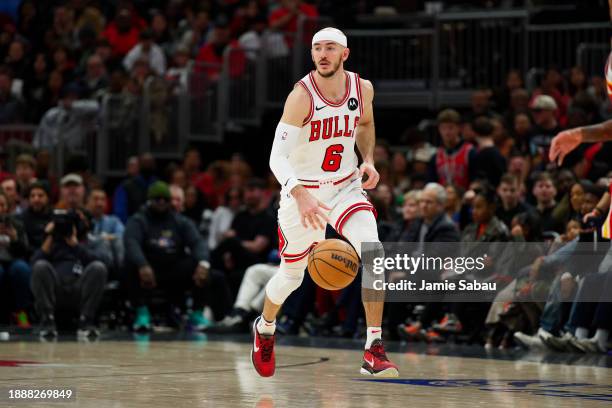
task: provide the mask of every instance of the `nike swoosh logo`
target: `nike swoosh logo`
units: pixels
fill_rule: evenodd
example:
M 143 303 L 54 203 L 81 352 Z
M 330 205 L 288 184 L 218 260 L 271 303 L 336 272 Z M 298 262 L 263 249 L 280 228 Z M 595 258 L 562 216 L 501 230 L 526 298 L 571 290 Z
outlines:
M 253 346 L 253 350 L 256 354 L 259 351 L 259 347 L 257 345 L 257 330 L 255 326 L 254 331 L 254 337 Z
M 383 330 L 376 330 L 371 332 L 373 333 L 371 334 L 375 334 L 380 332 Z
M 321 107 L 315 107 L 316 111 L 318 111 L 326 107 L 328 105 L 325 105 Z
M 363 359 L 369 364 L 370 364 L 371 367 L 374 367 L 374 361 L 373 357 L 371 361 L 365 358 Z

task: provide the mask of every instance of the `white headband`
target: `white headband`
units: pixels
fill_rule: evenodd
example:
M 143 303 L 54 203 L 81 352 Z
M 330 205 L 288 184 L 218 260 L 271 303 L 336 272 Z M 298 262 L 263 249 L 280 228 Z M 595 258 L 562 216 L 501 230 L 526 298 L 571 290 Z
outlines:
M 325 41 L 332 41 L 337 43 L 343 46 L 343 47 L 347 47 L 347 37 L 340 30 L 333 28 L 328 27 L 323 29 L 319 31 L 313 36 L 312 41 L 313 47 L 315 43 Z

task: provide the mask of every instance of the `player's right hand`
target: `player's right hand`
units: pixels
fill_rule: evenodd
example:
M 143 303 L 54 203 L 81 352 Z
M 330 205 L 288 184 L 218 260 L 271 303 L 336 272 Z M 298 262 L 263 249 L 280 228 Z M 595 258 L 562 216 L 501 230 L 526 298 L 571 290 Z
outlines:
M 549 160 L 554 163 L 557 159 L 557 164 L 561 165 L 566 155 L 569 153 L 582 143 L 583 137 L 582 132 L 582 128 L 575 128 L 560 132 L 552 141 L 549 153 Z
M 326 224 L 329 222 L 329 218 L 323 210 L 331 210 L 331 209 L 311 194 L 302 186 L 297 186 L 292 193 L 296 200 L 301 220 L 302 225 L 306 228 L 312 227 L 314 229 L 324 229 Z

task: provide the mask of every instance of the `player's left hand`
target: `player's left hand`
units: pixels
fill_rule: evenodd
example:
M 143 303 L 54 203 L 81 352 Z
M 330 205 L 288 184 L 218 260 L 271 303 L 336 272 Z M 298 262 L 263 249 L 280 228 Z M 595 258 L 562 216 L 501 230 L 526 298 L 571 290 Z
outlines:
M 560 132 L 552 141 L 549 153 L 549 160 L 553 162 L 557 161 L 557 165 L 561 165 L 566 155 L 569 153 L 582 143 L 583 137 L 582 128 L 575 128 Z
M 374 165 L 368 162 L 363 162 L 359 168 L 360 178 L 367 174 L 367 179 L 362 184 L 362 189 L 372 189 L 376 187 L 378 182 L 380 178 L 379 174 L 375 168 Z

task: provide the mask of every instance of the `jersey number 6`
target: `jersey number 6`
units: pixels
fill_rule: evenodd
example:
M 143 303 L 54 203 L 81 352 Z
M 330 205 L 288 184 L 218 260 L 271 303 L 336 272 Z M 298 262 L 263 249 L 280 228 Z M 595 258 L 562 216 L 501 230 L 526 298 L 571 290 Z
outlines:
M 321 167 L 324 171 L 329 172 L 333 172 L 337 171 L 340 167 L 342 158 L 342 154 L 344 150 L 344 146 L 342 144 L 330 145 L 326 150 L 323 162 Z

